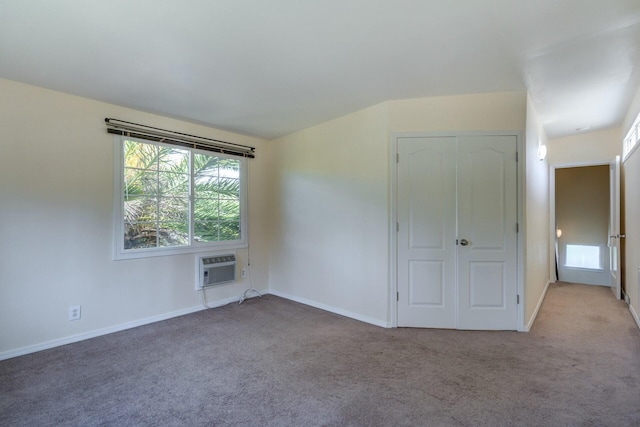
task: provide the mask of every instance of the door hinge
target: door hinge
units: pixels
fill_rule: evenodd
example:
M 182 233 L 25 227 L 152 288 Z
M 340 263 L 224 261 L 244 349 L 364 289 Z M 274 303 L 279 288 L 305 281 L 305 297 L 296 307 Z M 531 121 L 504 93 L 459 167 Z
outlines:
M 519 233 L 519 223 L 516 223 L 516 233 Z
M 399 222 L 397 222 L 396 225 L 396 231 L 399 232 Z
M 517 297 L 517 304 L 520 304 L 520 299 L 518 294 Z
M 399 301 L 399 292 L 397 292 L 397 301 Z
M 519 160 L 519 154 L 516 150 L 515 157 L 517 163 Z

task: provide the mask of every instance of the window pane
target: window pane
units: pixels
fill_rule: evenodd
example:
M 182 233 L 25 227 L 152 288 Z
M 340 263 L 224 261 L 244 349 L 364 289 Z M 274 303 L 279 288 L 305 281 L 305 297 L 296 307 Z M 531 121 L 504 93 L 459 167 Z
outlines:
M 160 171 L 164 171 L 180 173 L 189 173 L 189 151 L 184 149 L 180 149 L 160 146 L 159 150 L 158 159 L 158 168 Z
M 201 242 L 208 242 L 219 241 L 218 223 L 215 221 L 198 221 L 196 220 L 194 224 L 194 237 L 196 241 Z
M 158 236 L 159 246 L 163 247 L 180 246 L 189 245 L 188 221 L 182 222 L 175 222 L 160 222 L 159 227 Z
M 158 203 L 157 198 L 153 197 L 133 195 L 129 195 L 124 197 L 124 208 L 125 220 L 132 223 L 137 222 L 152 222 L 157 220 Z
M 219 203 L 219 210 L 220 220 L 225 221 L 239 221 L 240 217 L 240 203 L 238 199 L 221 199 Z
M 219 203 L 217 199 L 196 199 L 194 202 L 194 219 L 197 221 L 217 221 L 219 217 Z
M 142 143 L 134 141 L 125 141 L 124 147 L 125 163 L 125 167 L 128 167 L 142 169 L 150 169 L 157 170 L 157 165 L 159 148 L 158 145 Z
M 124 249 L 135 249 L 156 247 L 157 243 L 156 237 L 157 232 L 155 223 L 125 223 L 124 230 Z
M 218 176 L 218 170 L 219 158 L 214 156 L 206 155 L 195 153 L 193 157 L 194 165 L 194 174 L 197 176 L 207 175 L 208 176 Z
M 150 171 L 142 169 L 136 169 L 126 168 L 124 174 L 125 186 L 123 190 L 125 195 L 128 194 L 140 194 L 155 195 L 158 191 L 158 173 L 155 171 Z
M 196 221 L 194 225 L 194 230 L 196 238 L 196 241 L 203 242 L 221 241 L 230 240 L 238 240 L 241 238 L 240 229 L 240 222 L 226 222 L 204 221 Z
M 239 179 L 235 178 L 220 178 L 218 182 L 218 191 L 222 194 L 229 196 L 239 196 L 240 192 L 240 183 Z
M 158 172 L 158 194 L 165 196 L 178 196 L 187 197 L 189 193 L 189 176 L 181 173 Z
M 166 222 L 173 222 L 188 223 L 189 211 L 189 207 L 188 198 L 160 198 L 159 200 L 158 217 L 159 221 Z
M 220 233 L 220 240 L 240 240 L 240 222 L 222 222 L 219 227 Z
M 194 190 L 194 197 L 198 199 L 212 199 L 217 200 L 219 197 L 219 193 L 217 189 L 204 189 L 200 188 L 199 190 L 197 187 L 195 192 Z
M 565 266 L 568 267 L 592 269 L 601 269 L 600 252 L 600 246 L 576 245 L 566 245 L 566 257 Z
M 194 178 L 194 196 L 200 198 L 217 198 L 219 191 L 218 192 L 219 186 L 219 178 L 211 176 L 199 176 Z
M 220 171 L 218 175 L 222 177 L 239 178 L 240 176 L 240 160 L 232 159 L 220 159 L 219 166 Z

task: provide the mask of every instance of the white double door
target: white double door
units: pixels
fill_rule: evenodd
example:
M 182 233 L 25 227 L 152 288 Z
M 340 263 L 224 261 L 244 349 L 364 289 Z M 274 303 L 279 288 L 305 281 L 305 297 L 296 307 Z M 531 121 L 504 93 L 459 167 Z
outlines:
M 398 221 L 397 242 L 398 326 L 492 330 L 517 330 L 517 138 L 512 135 L 494 135 L 490 136 L 398 137 L 397 214 Z

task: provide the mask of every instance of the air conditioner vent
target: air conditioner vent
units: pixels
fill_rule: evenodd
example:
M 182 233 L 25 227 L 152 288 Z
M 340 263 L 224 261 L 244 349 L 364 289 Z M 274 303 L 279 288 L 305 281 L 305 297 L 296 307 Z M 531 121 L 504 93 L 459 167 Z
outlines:
M 204 254 L 196 256 L 196 275 L 197 279 L 196 288 L 198 290 L 229 283 L 236 281 L 236 254 L 224 254 L 220 255 Z

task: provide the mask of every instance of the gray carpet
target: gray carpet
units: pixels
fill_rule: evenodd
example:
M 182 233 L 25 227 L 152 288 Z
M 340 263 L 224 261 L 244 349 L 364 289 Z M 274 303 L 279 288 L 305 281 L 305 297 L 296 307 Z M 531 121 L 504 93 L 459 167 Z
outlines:
M 607 288 L 580 285 L 552 284 L 532 332 L 477 332 L 413 329 L 382 329 L 272 296 L 201 312 L 33 354 L 0 362 L 0 426 L 92 425 L 121 426 L 463 426 L 613 426 L 640 425 L 640 334 L 624 302 L 615 301 Z

